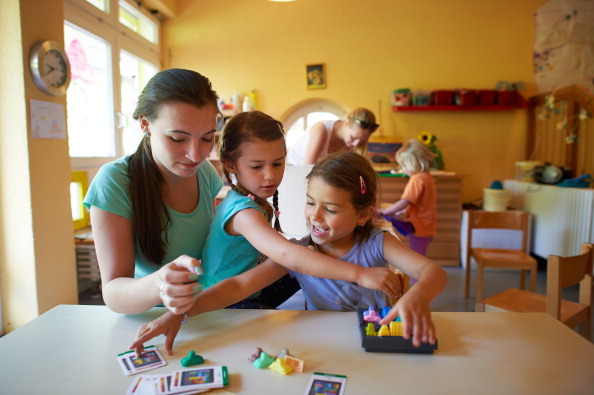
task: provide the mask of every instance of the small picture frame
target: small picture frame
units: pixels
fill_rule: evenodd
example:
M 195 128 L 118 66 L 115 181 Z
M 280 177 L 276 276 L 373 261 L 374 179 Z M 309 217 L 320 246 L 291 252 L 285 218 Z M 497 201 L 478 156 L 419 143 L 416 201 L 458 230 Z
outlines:
M 307 88 L 308 90 L 317 89 L 326 89 L 326 79 L 325 64 L 310 64 L 306 66 L 306 72 Z

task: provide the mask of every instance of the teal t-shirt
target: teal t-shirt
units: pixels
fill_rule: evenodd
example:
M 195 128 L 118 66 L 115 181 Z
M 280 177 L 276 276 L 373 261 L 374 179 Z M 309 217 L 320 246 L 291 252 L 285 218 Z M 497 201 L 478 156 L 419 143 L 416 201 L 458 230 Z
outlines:
M 214 215 L 213 201 L 222 187 L 222 181 L 215 169 L 209 161 L 204 161 L 199 167 L 197 171 L 200 193 L 199 203 L 192 213 L 180 213 L 168 207 L 171 223 L 167 233 L 168 241 L 163 264 L 168 263 L 184 254 L 198 259 L 202 258 L 203 249 Z M 91 184 L 83 202 L 87 208 L 94 206 L 104 210 L 132 220 L 132 209 L 128 171 L 129 155 L 101 167 Z M 135 278 L 143 277 L 157 270 L 160 267 L 150 263 L 146 260 L 139 247 L 137 239 L 135 242 Z
M 205 289 L 225 279 L 242 273 L 256 266 L 262 254 L 250 244 L 244 236 L 231 235 L 225 231 L 225 224 L 239 211 L 250 208 L 254 208 L 264 213 L 262 209 L 251 199 L 234 191 L 230 190 L 221 204 L 217 207 L 214 220 L 204 248 L 204 253 L 202 263 L 204 274 L 198 279 Z

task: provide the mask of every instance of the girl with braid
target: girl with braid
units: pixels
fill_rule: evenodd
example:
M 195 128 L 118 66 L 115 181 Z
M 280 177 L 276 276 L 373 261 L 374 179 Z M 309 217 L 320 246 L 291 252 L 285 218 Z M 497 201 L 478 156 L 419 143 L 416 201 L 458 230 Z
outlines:
M 205 247 L 202 263 L 203 275 L 198 279 L 205 289 L 221 281 L 252 269 L 265 256 L 294 271 L 319 277 L 339 279 L 358 283 L 363 286 L 385 292 L 393 297 L 399 290 L 399 280 L 384 268 L 365 269 L 353 264 L 347 264 L 292 243 L 279 234 L 281 230 L 278 215 L 278 188 L 284 175 L 286 151 L 283 127 L 280 122 L 259 111 L 239 113 L 229 120 L 222 134 L 219 149 L 219 154 L 225 176 L 232 188 L 217 209 Z M 230 307 L 239 308 L 274 308 L 285 301 L 299 289 L 299 283 L 287 274 L 269 286 Z M 272 207 L 268 201 L 269 197 L 274 201 Z M 274 229 L 270 224 L 274 218 Z

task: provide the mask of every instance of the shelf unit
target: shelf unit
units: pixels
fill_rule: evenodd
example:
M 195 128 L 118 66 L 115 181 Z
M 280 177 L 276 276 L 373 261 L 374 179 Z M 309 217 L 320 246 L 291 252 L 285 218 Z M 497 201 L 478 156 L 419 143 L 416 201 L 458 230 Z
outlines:
M 469 106 L 457 105 L 429 105 L 407 106 L 393 106 L 392 108 L 394 112 L 469 112 L 484 111 L 488 112 L 493 111 L 509 111 L 517 109 L 524 109 L 529 107 L 528 103 L 520 93 L 516 95 L 517 101 L 515 105 L 473 105 Z
M 478 105 L 470 106 L 448 105 L 428 105 L 424 106 L 393 106 L 393 111 L 396 112 L 470 112 L 483 111 L 487 112 L 494 111 L 509 111 L 521 108 L 526 108 L 525 106 L 491 105 Z
M 462 183 L 462 176 L 442 176 L 434 175 L 436 187 L 437 211 L 437 215 L 436 234 L 429 245 L 427 253 L 427 257 L 444 266 L 460 266 L 460 236 L 462 209 L 461 193 Z M 380 176 L 381 196 L 382 206 L 386 205 L 390 205 L 399 200 L 409 179 L 408 177 L 384 177 Z M 399 234 L 397 235 L 407 244 L 408 242 L 407 238 Z

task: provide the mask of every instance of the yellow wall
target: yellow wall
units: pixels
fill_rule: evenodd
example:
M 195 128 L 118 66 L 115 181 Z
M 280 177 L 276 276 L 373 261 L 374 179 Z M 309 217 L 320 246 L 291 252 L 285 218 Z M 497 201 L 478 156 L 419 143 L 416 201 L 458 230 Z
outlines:
M 29 73 L 28 65 L 29 51 L 32 45 L 39 40 L 46 39 L 63 42 L 63 17 L 62 2 L 39 0 L 3 0 L 0 4 L 0 44 L 3 49 L 0 53 L 0 90 L 2 97 L 0 104 L 0 285 L 2 292 L 2 314 L 4 331 L 8 332 L 24 324 L 44 312 L 59 304 L 77 304 L 77 288 L 75 259 L 69 191 L 70 173 L 70 164 L 67 139 L 30 139 L 28 106 L 30 99 L 49 101 L 65 105 L 65 97 L 49 97 L 36 88 Z
M 482 88 L 491 90 L 498 81 L 525 81 L 528 95 L 536 94 L 532 69 L 532 55 L 534 36 L 533 14 L 546 0 L 483 0 L 458 0 L 453 2 L 440 0 L 408 1 L 373 0 L 368 2 L 349 0 L 299 0 L 289 3 L 275 3 L 262 0 L 177 0 L 177 16 L 165 22 L 163 30 L 163 67 L 182 67 L 194 69 L 209 77 L 222 98 L 228 100 L 233 92 L 246 93 L 256 88 L 259 109 L 281 119 L 287 109 L 301 101 L 317 97 L 329 99 L 352 108 L 358 106 L 368 107 L 378 115 L 381 106 L 382 127 L 384 134 L 397 136 L 403 139 L 413 138 L 424 129 L 436 135 L 446 163 L 446 170 L 469 175 L 464 179 L 463 200 L 469 201 L 482 197 L 482 189 L 493 181 L 514 176 L 514 162 L 523 159 L 526 128 L 525 111 L 466 113 L 392 113 L 390 105 L 390 92 L 397 88 L 426 89 Z M 326 63 L 328 88 L 323 90 L 306 90 L 305 64 Z
M 227 99 L 235 92 L 246 93 L 253 88 L 258 91 L 258 108 L 278 117 L 298 102 L 317 97 L 329 99 L 349 107 L 366 106 L 378 113 L 380 100 L 383 131 L 404 139 L 415 137 L 420 130 L 426 129 L 436 134 L 445 157 L 446 169 L 467 175 L 464 188 L 465 202 L 481 196 L 481 189 L 493 180 L 513 176 L 513 162 L 522 159 L 526 119 L 523 110 L 504 113 L 439 113 L 395 114 L 390 111 L 389 96 L 392 89 L 404 87 L 419 89 L 458 88 L 491 88 L 499 80 L 526 81 L 528 96 L 535 93 L 532 71 L 533 13 L 546 0 L 497 0 L 444 2 L 440 0 L 410 1 L 299 0 L 292 3 L 273 3 L 262 0 L 149 0 L 164 7 L 163 14 L 177 14 L 163 24 L 163 67 L 185 67 L 197 70 L 209 77 L 223 98 Z M 0 5 L 0 90 L 2 97 L 0 104 L 0 282 L 4 331 L 10 331 L 59 303 L 77 303 L 76 272 L 69 203 L 70 164 L 66 140 L 36 140 L 29 137 L 28 101 L 35 98 L 65 105 L 65 98 L 45 96 L 34 86 L 27 67 L 29 49 L 37 40 L 48 39 L 63 42 L 63 13 L 61 1 L 33 0 L 1 0 Z M 328 89 L 308 91 L 305 85 L 305 64 L 326 63 L 328 75 Z

